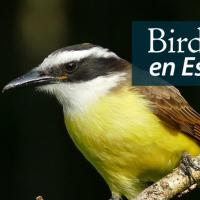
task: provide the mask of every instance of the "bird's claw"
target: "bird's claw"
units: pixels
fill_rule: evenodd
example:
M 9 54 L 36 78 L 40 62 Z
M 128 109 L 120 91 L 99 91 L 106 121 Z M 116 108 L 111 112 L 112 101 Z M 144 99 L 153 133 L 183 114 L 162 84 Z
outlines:
M 192 174 L 192 170 L 190 169 L 194 169 L 196 171 L 200 170 L 200 169 L 197 165 L 196 166 L 192 160 L 191 155 L 185 152 L 186 153 L 183 153 L 180 165 L 181 170 L 184 174 L 184 175 L 188 176 L 190 183 L 191 186 L 193 181 L 195 184 L 196 182 L 196 181 Z

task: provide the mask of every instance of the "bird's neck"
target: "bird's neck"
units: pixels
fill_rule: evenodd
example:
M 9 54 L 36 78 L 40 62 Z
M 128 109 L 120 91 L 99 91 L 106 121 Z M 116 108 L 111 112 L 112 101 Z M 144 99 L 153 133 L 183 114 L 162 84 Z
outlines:
M 65 116 L 69 116 L 78 114 L 82 114 L 86 112 L 90 106 L 99 100 L 104 96 L 108 94 L 113 89 L 119 86 L 119 84 L 126 80 L 126 73 L 124 72 L 122 73 L 118 73 L 111 75 L 99 77 L 95 79 L 85 82 L 64 84 L 55 92 L 58 99 L 63 106 L 64 114 Z

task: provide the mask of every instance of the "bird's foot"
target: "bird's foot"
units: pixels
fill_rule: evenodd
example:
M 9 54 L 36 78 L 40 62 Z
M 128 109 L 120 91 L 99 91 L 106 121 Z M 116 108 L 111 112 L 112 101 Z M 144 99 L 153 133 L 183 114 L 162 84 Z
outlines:
M 187 189 L 180 193 L 178 196 L 180 198 L 186 194 L 190 192 L 196 188 L 197 187 L 197 183 L 194 184 Z
M 184 174 L 184 175 L 188 176 L 190 183 L 191 186 L 193 181 L 193 183 L 196 183 L 196 181 L 192 174 L 192 169 L 196 171 L 200 170 L 200 168 L 196 165 L 194 163 L 192 160 L 192 159 L 191 155 L 185 152 L 186 153 L 183 153 L 180 165 L 181 170 Z

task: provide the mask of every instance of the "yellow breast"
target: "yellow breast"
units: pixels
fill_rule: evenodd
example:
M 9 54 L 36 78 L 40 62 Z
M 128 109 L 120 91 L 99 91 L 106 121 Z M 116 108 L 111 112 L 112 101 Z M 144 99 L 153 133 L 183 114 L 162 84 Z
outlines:
M 98 101 L 91 105 L 85 113 L 78 113 L 73 116 L 65 116 L 65 122 L 70 135 L 76 145 L 83 154 L 95 167 L 104 178 L 112 190 L 119 192 L 127 196 L 136 192 L 137 191 L 132 191 L 131 187 L 137 185 L 140 187 L 139 180 L 156 180 L 174 168 L 179 160 L 182 153 L 186 151 L 193 155 L 200 154 L 200 147 L 189 137 L 184 134 L 166 127 L 151 111 L 146 100 L 142 98 L 139 94 L 129 91 L 128 88 L 124 88 L 118 91 L 115 91 L 99 99 Z

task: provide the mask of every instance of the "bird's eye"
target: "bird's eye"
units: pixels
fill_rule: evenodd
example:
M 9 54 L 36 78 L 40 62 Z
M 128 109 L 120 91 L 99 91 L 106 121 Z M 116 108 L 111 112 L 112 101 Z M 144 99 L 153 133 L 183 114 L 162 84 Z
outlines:
M 70 62 L 72 63 L 68 63 L 64 64 L 64 67 L 67 73 L 72 73 L 77 70 L 78 66 L 78 64 L 74 62 Z

